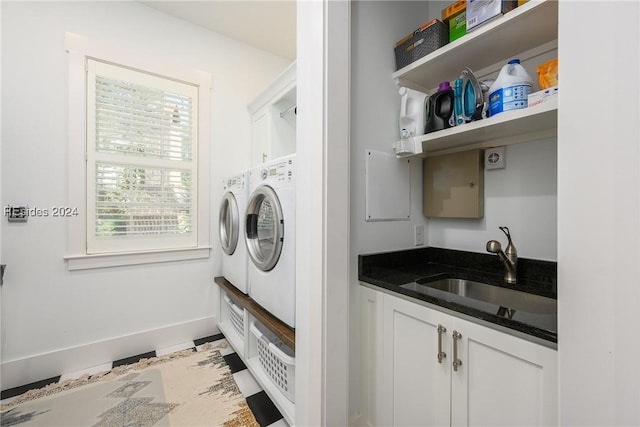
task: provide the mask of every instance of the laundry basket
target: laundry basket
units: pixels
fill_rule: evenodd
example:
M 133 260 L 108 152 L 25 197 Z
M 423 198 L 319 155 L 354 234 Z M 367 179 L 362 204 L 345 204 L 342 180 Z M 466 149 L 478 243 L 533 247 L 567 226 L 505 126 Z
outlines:
M 291 402 L 294 402 L 295 396 L 295 353 L 287 346 L 274 334 L 258 322 L 254 321 L 250 323 L 250 330 L 256 336 L 259 363 L 267 375 L 271 378 L 273 382 Z
M 233 303 L 233 302 L 225 293 L 224 299 L 229 307 L 230 319 L 232 325 L 239 335 L 240 337 L 244 339 L 244 309 L 239 307 Z

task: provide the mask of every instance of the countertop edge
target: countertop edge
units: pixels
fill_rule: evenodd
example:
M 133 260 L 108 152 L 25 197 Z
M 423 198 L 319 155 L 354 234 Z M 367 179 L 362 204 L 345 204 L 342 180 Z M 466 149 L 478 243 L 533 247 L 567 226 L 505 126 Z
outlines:
M 363 278 L 358 278 L 360 285 L 370 289 L 378 291 L 442 312 L 499 331 L 552 349 L 557 351 L 558 343 L 521 331 L 486 320 L 449 308 L 401 293 L 392 290 L 377 284 L 364 281 Z

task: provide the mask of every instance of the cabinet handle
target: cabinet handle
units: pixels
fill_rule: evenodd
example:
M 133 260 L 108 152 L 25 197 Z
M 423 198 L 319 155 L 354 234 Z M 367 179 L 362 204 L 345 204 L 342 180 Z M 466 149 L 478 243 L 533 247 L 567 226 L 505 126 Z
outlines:
M 446 328 L 438 323 L 437 331 L 438 333 L 438 350 L 437 357 L 438 363 L 442 363 L 442 359 L 446 357 L 446 353 L 442 351 L 442 337 L 445 332 L 446 334 Z
M 452 363 L 454 371 L 458 371 L 458 367 L 462 365 L 462 361 L 458 358 L 458 351 L 457 340 L 462 338 L 462 336 L 459 332 L 454 330 L 452 335 L 453 341 L 453 359 L 454 359 Z

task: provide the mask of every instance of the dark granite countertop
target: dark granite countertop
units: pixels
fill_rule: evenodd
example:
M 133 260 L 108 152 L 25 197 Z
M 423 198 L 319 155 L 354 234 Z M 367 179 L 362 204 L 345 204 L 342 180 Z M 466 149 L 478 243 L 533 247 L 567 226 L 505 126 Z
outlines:
M 424 248 L 374 254 L 359 255 L 359 280 L 378 288 L 451 310 L 494 325 L 498 325 L 551 343 L 557 344 L 557 314 L 536 314 L 517 312 L 511 319 L 486 310 L 486 303 L 468 305 L 469 299 L 460 304 L 464 298 L 441 291 L 432 292 L 428 295 L 400 287 L 401 285 L 410 284 L 421 278 L 439 278 L 452 277 L 476 281 L 557 299 L 557 264 L 553 262 L 519 258 L 517 284 L 508 284 L 503 281 L 504 272 L 502 264 L 495 255 L 428 247 Z

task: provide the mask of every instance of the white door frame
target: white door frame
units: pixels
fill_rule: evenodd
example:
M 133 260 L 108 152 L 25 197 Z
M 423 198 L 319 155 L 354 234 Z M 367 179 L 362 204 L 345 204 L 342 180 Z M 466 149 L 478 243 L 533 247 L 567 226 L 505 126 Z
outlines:
M 297 159 L 299 167 L 296 201 L 296 210 L 299 220 L 296 225 L 296 283 L 296 425 L 348 425 L 348 411 L 349 251 L 349 120 L 350 0 L 302 0 L 297 2 L 297 106 Z

